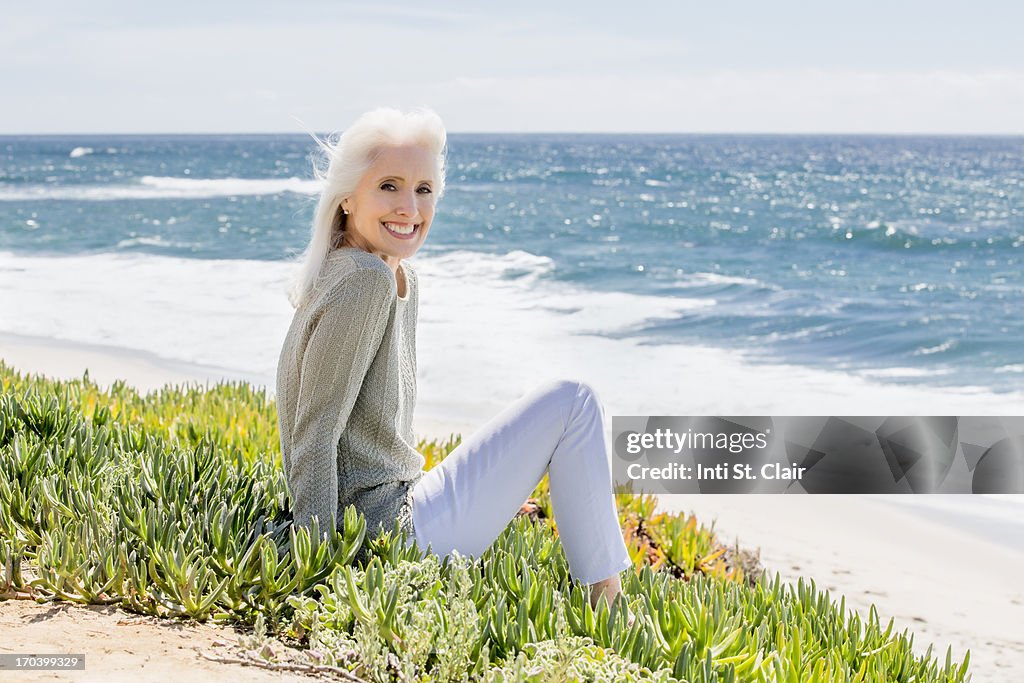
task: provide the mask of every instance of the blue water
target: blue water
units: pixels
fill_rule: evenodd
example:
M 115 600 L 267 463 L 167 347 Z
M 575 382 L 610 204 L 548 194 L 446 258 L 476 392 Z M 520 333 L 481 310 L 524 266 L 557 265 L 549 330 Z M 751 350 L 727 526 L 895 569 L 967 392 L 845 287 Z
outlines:
M 852 371 L 875 370 L 882 381 L 953 386 L 979 386 L 995 392 L 1019 391 L 1024 383 L 1024 275 L 1024 138 L 815 136 L 563 135 L 451 135 L 448 184 L 423 255 L 439 255 L 456 251 L 499 255 L 518 250 L 551 260 L 553 266 L 534 273 L 506 268 L 502 277 L 560 281 L 589 292 L 623 292 L 715 302 L 613 334 L 655 344 L 687 342 L 741 350 L 757 360 Z M 0 250 L 26 255 L 157 254 L 187 259 L 284 260 L 303 249 L 315 201 L 310 162 L 316 147 L 306 135 L 284 136 L 80 136 L 0 137 Z

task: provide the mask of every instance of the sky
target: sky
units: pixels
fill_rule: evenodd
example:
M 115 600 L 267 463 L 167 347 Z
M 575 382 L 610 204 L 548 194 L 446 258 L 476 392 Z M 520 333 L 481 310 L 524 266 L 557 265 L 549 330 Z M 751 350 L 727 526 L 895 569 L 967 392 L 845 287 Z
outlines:
M 1004 0 L 815 2 L 790 0 L 750 2 L 522 0 L 498 3 L 378 1 L 373 3 L 180 0 L 174 3 L 0 0 L 0 134 L 71 133 L 290 133 L 338 131 L 364 111 L 379 106 L 430 106 L 440 113 L 451 132 L 615 132 L 1024 134 L 1024 4 Z

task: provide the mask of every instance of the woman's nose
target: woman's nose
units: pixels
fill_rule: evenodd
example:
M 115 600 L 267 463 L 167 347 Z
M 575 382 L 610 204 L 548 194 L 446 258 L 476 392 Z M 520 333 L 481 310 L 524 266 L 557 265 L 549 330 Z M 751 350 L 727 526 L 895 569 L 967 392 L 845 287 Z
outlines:
M 412 193 L 402 193 L 399 198 L 399 202 L 395 212 L 404 215 L 411 216 L 416 213 L 416 208 L 415 195 Z

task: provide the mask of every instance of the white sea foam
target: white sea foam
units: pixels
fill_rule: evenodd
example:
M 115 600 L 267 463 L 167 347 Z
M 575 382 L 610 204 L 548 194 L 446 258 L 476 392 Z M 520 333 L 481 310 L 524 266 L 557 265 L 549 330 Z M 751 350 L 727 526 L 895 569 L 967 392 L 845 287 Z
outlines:
M 302 194 L 317 194 L 322 187 L 319 181 L 295 177 L 280 179 L 251 179 L 235 178 L 213 179 L 144 176 L 140 180 L 141 185 L 162 191 L 180 193 L 180 196 L 215 196 L 276 194 L 287 192 Z
M 548 260 L 521 251 L 502 256 L 464 252 L 442 256 L 420 255 L 415 260 L 421 284 L 418 338 L 419 416 L 453 419 L 478 425 L 544 380 L 571 376 L 590 382 L 603 397 L 609 415 L 652 414 L 772 415 L 829 414 L 1009 415 L 1018 413 L 1024 394 L 997 394 L 984 387 L 943 388 L 893 385 L 839 371 L 825 371 L 792 365 L 749 363 L 736 351 L 680 344 L 652 345 L 622 333 L 650 320 L 671 319 L 696 306 L 709 305 L 701 299 L 590 292 L 540 276 L 554 266 Z M 146 351 L 172 361 L 224 368 L 273 386 L 279 349 L 293 315 L 284 291 L 295 266 L 281 262 L 187 259 L 141 254 L 109 254 L 54 258 L 22 256 L 0 251 L 0 331 Z
M 167 240 L 158 235 L 152 237 L 146 236 L 122 239 L 116 245 L 117 249 L 122 249 L 134 246 L 147 246 L 170 249 L 177 248 L 188 248 L 194 246 L 191 243 Z
M 996 373 L 1024 373 L 1024 364 L 1009 364 L 998 367 L 995 370 Z
M 748 286 L 769 287 L 769 286 L 756 279 L 737 276 L 728 276 L 715 273 L 701 272 L 697 273 L 693 273 L 682 276 L 675 284 L 681 287 L 705 287 L 711 285 L 726 285 L 735 284 Z M 780 288 L 772 284 L 771 288 L 776 289 Z
M 69 158 L 77 158 L 91 154 L 94 152 L 94 149 L 89 147 L 75 147 L 69 154 Z
M 917 349 L 911 354 L 916 356 L 921 355 L 930 355 L 943 352 L 953 348 L 956 344 L 956 340 L 950 340 L 935 346 Z
M 143 176 L 136 183 L 126 184 L 94 185 L 33 185 L 0 187 L 0 201 L 64 200 L 103 201 L 130 199 L 171 199 L 253 195 L 271 195 L 289 192 L 314 196 L 321 189 L 318 181 L 299 178 L 262 179 L 229 178 L 213 179 Z

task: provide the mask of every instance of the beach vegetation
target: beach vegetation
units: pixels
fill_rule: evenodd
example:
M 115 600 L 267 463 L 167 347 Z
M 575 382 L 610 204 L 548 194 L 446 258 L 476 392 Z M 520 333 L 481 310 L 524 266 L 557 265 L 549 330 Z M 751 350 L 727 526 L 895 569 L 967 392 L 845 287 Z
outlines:
M 272 636 L 299 647 L 315 670 L 375 681 L 687 681 L 692 683 L 855 682 L 958 683 L 969 680 L 969 660 L 915 653 L 913 635 L 882 621 L 875 609 L 862 617 L 808 579 L 792 585 L 760 573 L 755 557 L 721 545 L 712 531 L 693 516 L 658 513 L 654 497 L 617 493 L 620 521 L 635 566 L 623 580 L 624 596 L 611 605 L 590 606 L 587 588 L 571 580 L 544 481 L 520 514 L 481 557 L 440 557 L 407 543 L 398 527 L 370 538 L 363 517 L 350 506 L 334 531 L 293 527 L 280 456 L 275 405 L 264 393 L 245 383 L 180 386 L 142 395 L 121 381 L 104 390 L 87 377 L 62 382 L 24 375 L 0 362 L 0 598 L 118 605 L 127 610 L 160 617 L 229 623 L 249 628 L 261 639 Z M 430 468 L 459 445 L 458 434 L 418 445 Z M 268 646 L 262 655 L 271 664 L 275 653 Z

